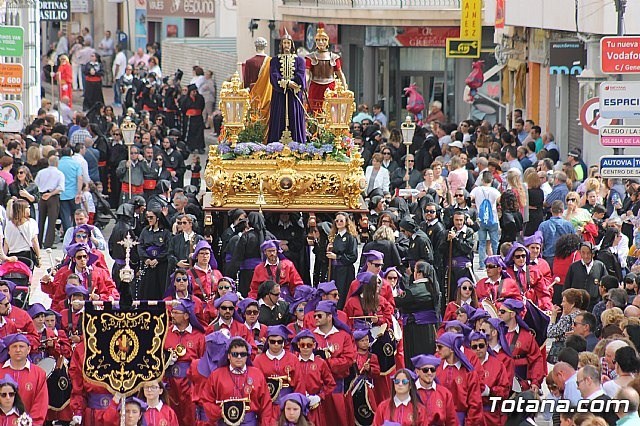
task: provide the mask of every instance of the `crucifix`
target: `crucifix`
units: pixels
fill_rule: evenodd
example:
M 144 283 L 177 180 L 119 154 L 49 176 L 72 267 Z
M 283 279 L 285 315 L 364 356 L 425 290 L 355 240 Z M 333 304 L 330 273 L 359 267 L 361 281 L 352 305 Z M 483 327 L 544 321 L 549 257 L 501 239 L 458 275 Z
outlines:
M 132 239 L 130 234 L 128 232 L 126 236 L 123 240 L 117 243 L 120 244 L 125 248 L 125 266 L 120 270 L 119 275 L 122 282 L 127 283 L 132 282 L 135 274 L 135 272 L 130 266 L 130 252 L 133 247 L 139 243 Z

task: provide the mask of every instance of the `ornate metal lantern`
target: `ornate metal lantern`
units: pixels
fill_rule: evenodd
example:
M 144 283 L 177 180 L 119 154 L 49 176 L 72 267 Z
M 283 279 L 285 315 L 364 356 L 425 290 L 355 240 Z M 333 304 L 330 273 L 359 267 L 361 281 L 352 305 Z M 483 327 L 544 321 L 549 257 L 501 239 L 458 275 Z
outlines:
M 349 130 L 349 125 L 355 108 L 354 93 L 344 87 L 340 79 L 335 79 L 335 90 L 327 89 L 324 97 L 323 110 L 326 121 L 326 126 L 327 130 L 335 135 L 335 144 L 340 144 L 342 136 L 348 136 Z
M 224 121 L 225 137 L 231 147 L 234 147 L 238 139 L 238 135 L 245 127 L 245 120 L 250 109 L 250 97 L 248 89 L 244 89 L 237 71 L 228 82 L 224 82 L 221 89 L 219 107 L 222 113 Z

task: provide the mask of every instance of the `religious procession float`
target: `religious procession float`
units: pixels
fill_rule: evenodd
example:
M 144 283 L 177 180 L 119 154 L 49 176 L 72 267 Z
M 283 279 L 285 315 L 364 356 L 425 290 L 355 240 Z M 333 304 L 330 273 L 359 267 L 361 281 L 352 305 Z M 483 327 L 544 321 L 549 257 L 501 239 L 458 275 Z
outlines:
M 286 33 L 281 41 L 278 56 L 270 57 L 264 53 L 267 43 L 265 39 L 259 37 L 255 43 L 257 54 L 243 64 L 243 78 L 237 73 L 227 82 L 223 83 L 220 95 L 220 106 L 224 119 L 224 126 L 217 145 L 211 146 L 205 173 L 208 192 L 204 203 L 209 212 L 240 208 L 273 211 L 293 210 L 298 211 L 363 211 L 362 193 L 365 183 L 360 154 L 349 137 L 349 126 L 355 107 L 353 91 L 348 91 L 339 56 L 329 51 L 329 37 L 321 26 L 315 37 L 317 50 L 303 58 L 297 55 L 292 38 Z

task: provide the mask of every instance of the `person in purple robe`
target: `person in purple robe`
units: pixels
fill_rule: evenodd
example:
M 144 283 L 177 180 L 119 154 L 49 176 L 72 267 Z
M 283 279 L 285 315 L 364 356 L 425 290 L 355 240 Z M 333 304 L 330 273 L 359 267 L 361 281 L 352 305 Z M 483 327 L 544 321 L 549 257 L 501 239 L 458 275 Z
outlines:
M 305 89 L 305 61 L 295 53 L 295 47 L 291 37 L 287 32 L 280 43 L 280 54 L 272 58 L 270 65 L 270 81 L 273 88 L 270 111 L 269 132 L 268 142 L 277 142 L 281 140 L 283 132 L 288 129 L 291 133 L 292 140 L 301 143 L 306 143 L 306 134 L 305 111 L 303 106 L 302 95 Z

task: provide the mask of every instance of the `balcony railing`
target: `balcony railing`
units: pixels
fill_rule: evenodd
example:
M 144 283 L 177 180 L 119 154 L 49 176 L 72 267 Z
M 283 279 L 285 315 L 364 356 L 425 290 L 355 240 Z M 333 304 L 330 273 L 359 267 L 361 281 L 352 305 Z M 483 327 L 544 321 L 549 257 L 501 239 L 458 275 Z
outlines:
M 368 9 L 453 9 L 460 9 L 460 0 L 282 0 L 285 6 L 304 6 L 327 7 L 347 8 Z

